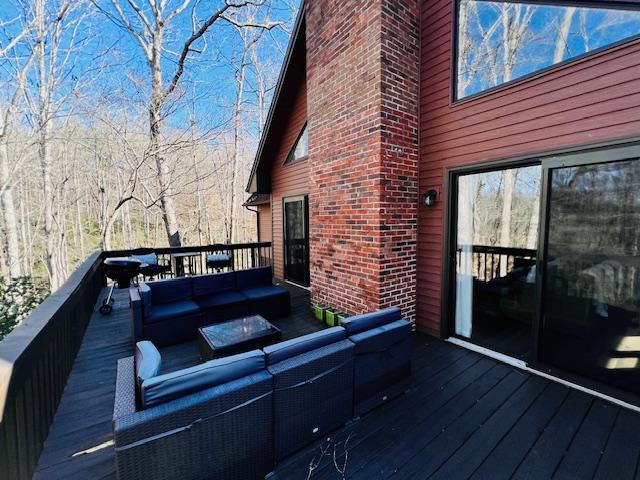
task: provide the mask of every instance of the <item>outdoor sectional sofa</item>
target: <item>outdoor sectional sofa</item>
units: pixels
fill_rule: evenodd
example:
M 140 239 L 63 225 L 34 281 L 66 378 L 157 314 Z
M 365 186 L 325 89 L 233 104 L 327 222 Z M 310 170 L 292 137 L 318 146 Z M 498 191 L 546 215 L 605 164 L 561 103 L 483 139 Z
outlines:
M 399 309 L 388 309 L 352 318 L 345 322 L 346 327 L 335 327 L 248 352 L 209 361 L 196 366 L 161 375 L 161 355 L 150 341 L 136 344 L 136 355 L 118 361 L 113 424 L 118 479 L 215 478 L 219 480 L 240 480 L 263 479 L 278 461 L 406 389 L 410 373 L 410 322 L 401 319 Z
M 149 340 L 160 347 L 182 342 L 194 338 L 199 327 L 251 314 L 259 314 L 268 319 L 272 319 L 287 315 L 290 310 L 290 296 L 287 289 L 272 284 L 273 269 L 269 266 L 232 272 L 154 281 L 140 284 L 130 288 L 130 300 L 132 312 L 132 337 L 134 341 Z

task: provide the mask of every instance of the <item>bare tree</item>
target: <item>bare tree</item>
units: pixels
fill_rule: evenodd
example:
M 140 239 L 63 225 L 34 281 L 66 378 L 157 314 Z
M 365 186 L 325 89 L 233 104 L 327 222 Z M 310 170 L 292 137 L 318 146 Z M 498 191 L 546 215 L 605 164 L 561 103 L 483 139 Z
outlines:
M 25 8 L 22 20 L 23 26 L 18 33 L 4 48 L 0 48 L 0 57 L 7 61 L 4 63 L 14 71 L 13 91 L 7 103 L 0 107 L 0 204 L 4 221 L 7 249 L 6 261 L 9 275 L 12 279 L 22 276 L 22 268 L 20 254 L 19 227 L 13 191 L 13 169 L 9 158 L 8 137 L 11 127 L 19 113 L 18 106 L 25 92 L 25 84 L 28 71 L 31 66 L 34 56 L 32 51 L 27 53 L 25 58 L 21 58 L 20 54 L 16 52 L 17 43 L 29 34 L 33 26 L 32 14 Z
M 196 45 L 204 42 L 204 35 L 217 21 L 225 21 L 236 26 L 258 26 L 237 20 L 237 15 L 242 7 L 263 5 L 264 0 L 240 0 L 236 2 L 225 0 L 213 12 L 209 12 L 203 19 L 198 18 L 197 9 L 199 2 L 190 0 L 184 0 L 170 7 L 168 1 L 151 0 L 142 5 L 133 0 L 111 0 L 116 14 L 110 16 L 134 38 L 143 52 L 148 68 L 151 88 L 148 108 L 149 118 L 149 141 L 148 156 L 155 162 L 160 204 L 168 240 L 170 246 L 180 246 L 181 242 L 171 181 L 171 168 L 163 154 L 165 121 L 168 114 L 167 105 L 172 98 L 185 71 L 186 64 L 191 54 L 200 52 Z M 166 76 L 165 67 L 162 61 L 162 56 L 169 51 L 167 47 L 167 32 L 172 25 L 186 11 L 190 12 L 192 27 L 190 34 L 182 41 L 177 53 L 174 54 L 177 58 L 173 72 Z M 260 25 L 265 28 L 272 28 L 278 24 Z
M 33 47 L 35 58 L 35 99 L 30 105 L 37 134 L 38 156 L 41 170 L 44 214 L 44 230 L 46 245 L 46 263 L 52 291 L 56 289 L 66 280 L 67 271 L 63 248 L 65 231 L 62 218 L 56 210 L 59 200 L 56 195 L 53 173 L 52 133 L 55 119 L 63 109 L 69 108 L 69 99 L 79 91 L 79 76 L 72 74 L 76 66 L 78 51 L 86 40 L 80 33 L 80 29 L 86 17 L 86 3 L 82 0 L 60 0 L 55 2 L 44 0 L 34 0 L 35 22 L 35 35 L 33 39 Z

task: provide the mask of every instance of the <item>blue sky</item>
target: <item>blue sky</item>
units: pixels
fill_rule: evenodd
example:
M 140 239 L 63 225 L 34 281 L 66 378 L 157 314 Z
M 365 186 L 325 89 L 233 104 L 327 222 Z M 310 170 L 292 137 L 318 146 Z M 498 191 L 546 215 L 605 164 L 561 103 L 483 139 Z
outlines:
M 90 6 L 90 13 L 83 21 L 78 38 L 82 38 L 82 45 L 74 54 L 73 76 L 59 90 L 63 95 L 74 82 L 73 78 L 92 79 L 83 86 L 82 93 L 88 106 L 109 104 L 113 109 L 124 106 L 136 107 L 142 112 L 148 94 L 149 72 L 140 47 L 130 34 L 116 21 L 112 21 L 103 13 L 115 14 L 110 0 L 96 0 L 97 8 Z M 185 96 L 169 119 L 167 124 L 178 129 L 185 129 L 189 124 L 189 111 L 186 107 L 187 102 L 195 105 L 196 125 L 202 130 L 221 128 L 228 123 L 236 86 L 234 79 L 240 51 L 241 41 L 237 28 L 221 20 L 212 26 L 206 36 L 206 42 L 200 41 L 193 46 L 202 53 L 191 53 L 186 71 L 179 84 Z M 284 26 L 263 33 L 257 49 L 260 61 L 267 66 L 265 74 L 275 81 L 284 54 L 298 1 L 271 0 L 268 6 L 258 9 L 258 18 L 282 22 Z M 186 9 L 176 20 L 167 34 L 167 50 L 177 52 L 191 31 L 190 9 Z M 5 23 L 17 17 L 16 0 L 0 0 L 0 17 L 5 26 L 0 31 L 0 46 L 6 43 L 19 26 L 19 22 Z M 244 107 L 248 113 L 255 108 L 255 96 L 252 92 L 255 86 L 254 72 L 249 68 Z M 204 18 L 223 3 L 219 1 L 200 1 L 195 12 L 199 18 Z M 175 70 L 177 56 L 168 52 L 162 57 L 166 83 Z M 11 79 L 12 71 L 0 61 L 0 83 Z M 254 122 L 247 126 L 252 135 L 257 135 L 258 125 Z M 125 0 L 120 0 L 126 12 L 133 14 Z M 179 0 L 169 0 L 169 8 L 178 4 Z M 146 0 L 138 0 L 141 6 L 147 6 Z M 58 1 L 50 1 L 53 10 Z M 72 18 L 76 18 L 81 12 L 75 12 Z M 63 42 L 68 42 L 69 34 Z

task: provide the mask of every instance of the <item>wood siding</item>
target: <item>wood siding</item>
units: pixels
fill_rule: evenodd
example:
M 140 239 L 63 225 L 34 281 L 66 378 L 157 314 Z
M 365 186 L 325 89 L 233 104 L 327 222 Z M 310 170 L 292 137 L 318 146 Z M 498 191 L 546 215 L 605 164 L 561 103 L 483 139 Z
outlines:
M 259 242 L 268 242 L 272 241 L 272 226 L 271 207 L 268 203 L 264 205 L 260 205 L 257 207 L 258 215 L 258 238 Z
M 283 215 L 282 208 L 282 199 L 288 197 L 307 194 L 309 181 L 308 163 L 305 159 L 285 165 L 286 158 L 299 135 L 307 119 L 307 102 L 306 81 L 305 76 L 295 90 L 288 93 L 295 96 L 292 112 L 288 118 L 286 124 L 282 126 L 282 135 L 273 161 L 271 173 L 272 203 L 272 236 L 274 271 L 276 278 L 282 279 L 284 275 Z
M 419 211 L 417 313 L 418 329 L 437 335 L 440 330 L 442 251 L 444 238 L 444 210 L 447 192 L 443 191 L 446 168 L 591 144 L 606 141 L 640 136 L 640 41 L 633 41 L 575 61 L 486 94 L 454 104 L 451 103 L 453 0 L 427 0 L 422 4 L 421 23 L 420 161 L 419 170 L 421 194 L 432 187 L 440 191 L 440 200 L 434 208 L 421 207 Z

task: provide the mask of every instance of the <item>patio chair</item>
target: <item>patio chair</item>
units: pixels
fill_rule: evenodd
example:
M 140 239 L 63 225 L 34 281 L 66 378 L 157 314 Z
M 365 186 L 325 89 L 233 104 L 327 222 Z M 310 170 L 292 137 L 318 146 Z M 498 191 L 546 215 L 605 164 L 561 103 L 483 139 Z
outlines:
M 144 277 L 152 280 L 156 277 L 162 277 L 167 273 L 171 273 L 171 265 L 163 261 L 160 261 L 156 253 L 151 249 L 142 249 L 136 250 L 136 254 L 132 255 L 132 257 L 142 262 L 145 266 L 140 269 L 140 274 Z

